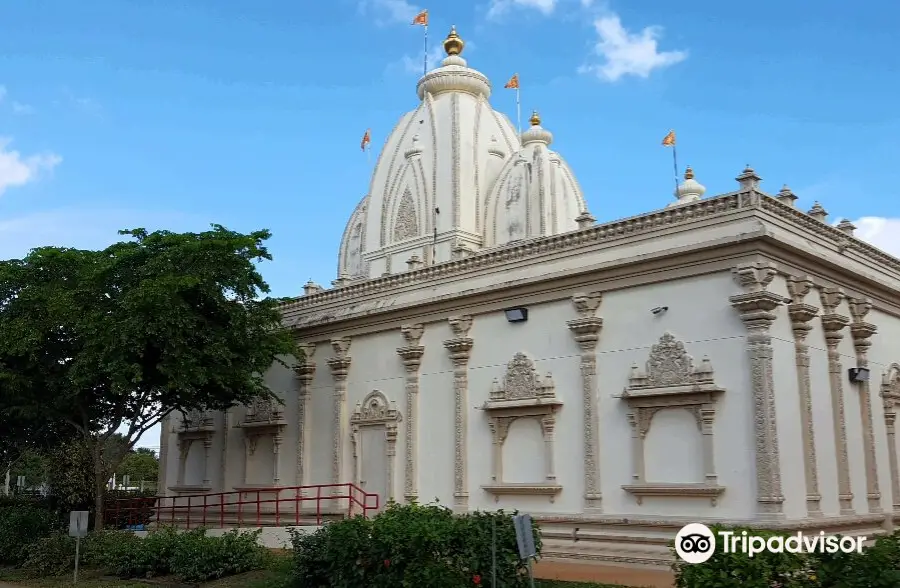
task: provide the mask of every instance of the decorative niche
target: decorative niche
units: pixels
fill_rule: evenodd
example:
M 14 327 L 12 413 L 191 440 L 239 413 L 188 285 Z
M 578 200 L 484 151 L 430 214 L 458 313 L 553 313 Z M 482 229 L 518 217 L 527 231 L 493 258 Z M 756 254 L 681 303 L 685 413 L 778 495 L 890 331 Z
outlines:
M 492 435 L 492 482 L 481 487 L 494 496 L 496 501 L 503 495 L 546 495 L 552 503 L 563 488 L 557 484 L 554 467 L 554 441 L 555 413 L 564 404 L 556 396 L 554 383 L 551 374 L 541 376 L 537 371 L 534 363 L 526 354 L 519 352 L 509 362 L 502 382 L 494 380 L 489 399 L 480 407 L 487 415 Z M 545 479 L 529 483 L 507 483 L 503 481 L 503 447 L 512 422 L 522 418 L 535 419 L 539 422 L 544 443 Z
M 725 390 L 715 385 L 713 367 L 706 356 L 695 369 L 692 356 L 688 355 L 683 344 L 667 331 L 652 348 L 644 371 L 634 364 L 628 384 L 620 398 L 627 402 L 629 422 L 632 428 L 633 482 L 621 488 L 635 496 L 639 505 L 647 497 L 708 498 L 714 507 L 725 488 L 718 484 L 714 460 L 714 438 L 713 434 L 716 400 Z M 662 410 L 687 410 L 694 418 L 702 437 L 704 481 L 700 483 L 681 483 L 647 482 L 645 475 L 645 439 L 655 415 Z
M 260 396 L 255 398 L 247 408 L 244 418 L 236 426 L 243 430 L 245 447 L 244 484 L 236 489 L 255 489 L 261 487 L 276 487 L 280 485 L 280 448 L 283 438 L 283 432 L 287 423 L 283 413 L 283 407 L 273 399 L 267 396 Z M 272 484 L 248 484 L 248 477 L 249 463 L 256 457 L 258 441 L 266 435 L 272 438 Z
M 194 409 L 182 415 L 181 423 L 174 429 L 178 439 L 179 457 L 176 484 L 168 489 L 181 493 L 190 493 L 205 492 L 211 490 L 211 483 L 209 479 L 209 455 L 216 429 L 213 416 L 210 411 Z M 199 441 L 203 445 L 203 480 L 199 483 L 186 483 L 186 477 L 187 461 L 194 443 Z

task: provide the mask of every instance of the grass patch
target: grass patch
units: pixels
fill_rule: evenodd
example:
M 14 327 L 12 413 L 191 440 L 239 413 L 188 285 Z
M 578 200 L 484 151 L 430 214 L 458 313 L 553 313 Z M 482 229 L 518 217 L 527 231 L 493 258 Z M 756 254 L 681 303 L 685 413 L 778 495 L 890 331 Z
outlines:
M 277 554 L 265 569 L 227 577 L 201 584 L 202 588 L 283 588 L 288 577 L 292 563 L 290 556 L 285 554 Z M 98 570 L 88 569 L 79 571 L 79 588 L 150 588 L 154 585 L 164 585 L 168 578 L 156 578 L 152 584 L 131 580 L 111 579 Z M 22 571 L 14 569 L 0 569 L 0 582 L 10 582 L 30 588 L 60 588 L 72 586 L 72 575 L 36 579 L 27 577 Z M 617 585 L 560 581 L 535 579 L 535 588 L 625 588 Z

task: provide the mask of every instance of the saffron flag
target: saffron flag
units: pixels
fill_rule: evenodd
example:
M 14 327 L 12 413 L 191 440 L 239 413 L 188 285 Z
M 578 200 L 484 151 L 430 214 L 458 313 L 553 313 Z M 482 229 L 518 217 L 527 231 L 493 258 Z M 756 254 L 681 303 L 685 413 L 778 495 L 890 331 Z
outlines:
M 518 74 L 514 74 L 510 79 L 504 86 L 505 89 L 520 89 Z
M 364 152 L 371 141 L 370 130 L 371 129 L 367 129 L 365 132 L 363 137 L 361 141 L 361 148 Z
M 428 26 L 428 10 L 426 9 L 418 13 L 414 18 L 411 24 L 416 25 Z
M 676 136 L 674 130 L 670 130 L 668 134 L 664 137 L 661 144 L 667 147 L 672 146 L 673 148 L 676 144 Z

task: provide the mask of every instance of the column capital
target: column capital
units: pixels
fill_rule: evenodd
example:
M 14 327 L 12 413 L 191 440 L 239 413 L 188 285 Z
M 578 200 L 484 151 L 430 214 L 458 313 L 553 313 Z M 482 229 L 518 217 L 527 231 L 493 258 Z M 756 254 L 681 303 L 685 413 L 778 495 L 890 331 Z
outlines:
M 455 366 L 460 367 L 464 366 L 466 362 L 468 362 L 473 344 L 473 339 L 469 338 L 457 338 L 446 340 L 442 343 L 449 352 L 450 358 L 454 363 Z
M 424 346 L 409 346 L 405 347 L 397 348 L 397 353 L 401 358 L 408 373 L 415 373 L 419 368 L 421 364 L 421 359 L 424 353 Z
M 424 332 L 424 327 L 420 322 L 415 324 L 409 324 L 401 326 L 401 332 L 407 347 L 418 347 Z
M 472 317 L 469 315 L 452 316 L 448 320 L 449 325 L 454 335 L 454 339 L 465 339 L 467 338 L 472 325 Z

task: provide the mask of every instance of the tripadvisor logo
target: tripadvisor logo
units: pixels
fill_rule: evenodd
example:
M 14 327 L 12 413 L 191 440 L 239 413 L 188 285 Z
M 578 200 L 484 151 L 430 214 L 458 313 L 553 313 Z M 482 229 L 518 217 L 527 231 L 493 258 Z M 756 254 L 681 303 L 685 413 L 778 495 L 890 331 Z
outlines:
M 698 564 L 706 562 L 714 555 L 717 545 L 716 534 L 721 539 L 720 546 L 723 553 L 743 553 L 752 558 L 756 555 L 767 551 L 771 553 L 861 553 L 866 537 L 843 537 L 835 535 L 826 535 L 823 531 L 813 535 L 805 535 L 800 532 L 793 535 L 764 537 L 750 534 L 745 530 L 738 534 L 733 531 L 719 531 L 715 534 L 705 525 L 698 523 L 691 523 L 680 529 L 675 538 L 675 551 L 679 558 L 690 564 Z

